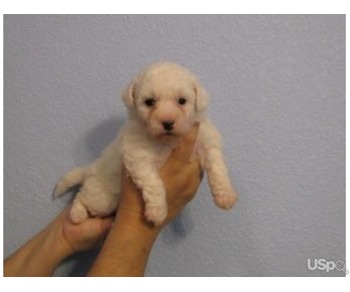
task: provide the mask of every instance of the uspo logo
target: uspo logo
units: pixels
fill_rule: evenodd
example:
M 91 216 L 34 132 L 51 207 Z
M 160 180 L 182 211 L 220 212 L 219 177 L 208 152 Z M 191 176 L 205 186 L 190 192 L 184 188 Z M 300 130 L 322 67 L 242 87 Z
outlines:
M 333 261 L 328 261 L 325 259 L 313 259 L 315 260 L 308 259 L 307 262 L 307 266 L 309 270 L 319 270 L 327 272 L 331 271 L 335 269 L 338 271 L 341 271 L 345 273 L 346 275 L 350 273 L 349 272 L 346 268 L 345 263 L 346 262 L 339 260 L 335 262 Z

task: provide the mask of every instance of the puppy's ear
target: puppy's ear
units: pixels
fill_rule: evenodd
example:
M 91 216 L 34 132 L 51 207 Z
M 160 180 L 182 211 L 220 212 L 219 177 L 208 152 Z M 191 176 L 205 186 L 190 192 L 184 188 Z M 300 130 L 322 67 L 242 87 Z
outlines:
M 209 100 L 209 95 L 207 91 L 203 88 L 199 82 L 195 82 L 195 84 L 194 89 L 196 94 L 196 98 L 195 107 L 197 112 L 204 111 L 206 108 L 208 104 Z
M 122 97 L 123 99 L 124 105 L 130 110 L 132 110 L 134 108 L 135 104 L 135 93 L 136 81 L 136 77 L 130 84 L 124 92 Z

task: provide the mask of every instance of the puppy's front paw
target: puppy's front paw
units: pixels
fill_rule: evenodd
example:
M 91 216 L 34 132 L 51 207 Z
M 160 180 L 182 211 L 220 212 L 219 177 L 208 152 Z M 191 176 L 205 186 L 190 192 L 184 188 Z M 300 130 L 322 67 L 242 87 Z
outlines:
M 227 210 L 233 207 L 235 204 L 237 200 L 237 196 L 236 192 L 232 189 L 229 190 L 224 192 L 218 195 L 214 195 L 214 201 L 216 205 L 220 208 Z
M 146 204 L 145 212 L 145 216 L 148 221 L 153 222 L 156 226 L 161 225 L 164 221 L 167 215 L 167 209 L 166 205 L 151 206 L 147 205 Z

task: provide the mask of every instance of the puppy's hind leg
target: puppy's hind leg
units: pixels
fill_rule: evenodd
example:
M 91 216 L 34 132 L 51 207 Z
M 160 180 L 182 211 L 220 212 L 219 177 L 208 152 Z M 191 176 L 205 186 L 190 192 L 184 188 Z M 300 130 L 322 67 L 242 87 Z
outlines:
M 77 224 L 81 223 L 86 220 L 89 216 L 88 210 L 87 209 L 84 205 L 80 197 L 79 192 L 73 202 L 70 212 L 69 216 L 71 221 L 75 224 Z
M 120 187 L 118 183 L 118 178 L 114 181 L 110 182 L 102 180 L 97 176 L 90 173 L 86 178 L 81 188 L 75 197 L 70 211 L 70 218 L 73 223 L 77 224 L 81 223 L 90 217 L 104 217 L 108 216 L 113 213 L 116 209 L 119 199 Z

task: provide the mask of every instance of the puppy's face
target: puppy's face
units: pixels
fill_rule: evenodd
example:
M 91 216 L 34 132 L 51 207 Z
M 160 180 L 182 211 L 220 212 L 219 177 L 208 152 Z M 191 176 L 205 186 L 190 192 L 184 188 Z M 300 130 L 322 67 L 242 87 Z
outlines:
M 171 78 L 175 76 L 153 76 L 140 83 L 136 91 L 135 100 L 135 107 L 139 117 L 145 123 L 148 133 L 153 137 L 158 138 L 164 141 L 181 136 L 188 132 L 194 121 L 195 105 L 195 92 L 189 81 L 185 79 Z
M 172 63 L 160 63 L 152 66 L 138 76 L 131 85 L 123 99 L 129 108 L 134 110 L 141 121 L 144 124 L 149 135 L 165 143 L 171 142 L 187 133 L 195 121 L 198 113 L 204 110 L 207 100 L 207 96 L 203 96 L 204 92 L 192 74 L 184 68 Z

